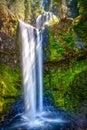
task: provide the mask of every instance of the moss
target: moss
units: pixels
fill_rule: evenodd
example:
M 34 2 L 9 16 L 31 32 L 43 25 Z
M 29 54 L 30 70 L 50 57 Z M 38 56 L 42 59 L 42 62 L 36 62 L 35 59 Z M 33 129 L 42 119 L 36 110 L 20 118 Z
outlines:
M 80 16 L 75 19 L 74 20 L 73 27 L 78 36 L 78 40 L 79 39 L 86 44 L 84 45 L 87 46 L 87 20 L 84 20 L 84 18 Z
M 11 108 L 11 104 L 15 102 L 18 95 L 20 95 L 21 89 L 21 76 L 20 69 L 18 68 L 12 69 L 10 66 L 0 65 L 0 114 L 3 114 L 8 113 Z
M 67 18 L 60 20 L 59 22 L 50 27 L 48 27 L 49 33 L 49 43 L 47 49 L 48 51 L 49 49 L 49 53 L 47 53 L 47 58 L 50 60 L 56 60 L 58 61 L 65 58 L 70 55 L 74 55 L 72 54 L 74 50 L 74 42 L 75 44 L 74 36 L 74 32 L 72 28 L 71 29 L 72 21 L 74 20 L 70 19 L 65 19 Z
M 0 6 L 0 48 L 1 46 L 0 51 L 0 116 L 1 120 L 4 120 L 3 115 L 8 114 L 10 112 L 12 105 L 17 99 L 20 94 L 21 90 L 21 74 L 20 69 L 16 66 L 19 66 L 18 62 L 19 60 L 19 49 L 17 41 L 17 35 L 18 21 L 16 16 L 8 9 L 7 5 L 0 2 L 1 3 Z
M 45 90 L 46 94 L 50 90 L 53 96 L 55 102 L 55 106 L 61 107 L 61 108 L 66 110 L 75 111 L 79 109 L 81 104 L 82 104 L 83 101 L 87 99 L 87 90 L 86 90 L 87 88 L 85 83 L 83 82 L 86 82 L 87 84 L 87 59 L 85 60 L 80 61 L 76 62 L 78 61 L 75 62 L 75 61 L 68 67 L 65 65 L 64 67 L 57 69 L 53 68 L 52 70 L 52 67 L 50 71 L 50 68 L 48 73 L 46 72 L 44 76 L 44 82 Z
M 87 28 L 86 30 L 87 25 L 86 27 L 86 21 L 83 26 L 82 24 L 81 27 L 77 24 L 79 23 L 79 18 L 81 22 L 81 18 L 79 17 L 77 18 L 75 18 L 77 19 L 73 21 L 72 19 L 67 19 L 69 18 L 61 19 L 57 24 L 56 22 L 53 26 L 47 27 L 47 28 L 49 32 L 49 42 L 48 46 L 44 49 L 46 54 L 47 60 L 50 61 L 58 61 L 63 60 L 68 58 L 71 63 L 73 59 L 77 59 L 80 56 L 86 55 L 84 54 L 87 53 L 87 46 L 86 41 L 85 43 L 87 37 L 86 36 Z M 79 42 L 80 40 L 82 45 L 83 43 L 83 47 L 79 49 L 79 45 L 77 45 L 78 40 Z M 78 29 L 78 27 L 78 26 L 81 28 Z M 83 40 L 80 39 L 85 39 Z M 77 37 L 78 35 L 78 39 Z
M 13 35 L 15 31 L 15 30 L 17 27 L 18 20 L 17 19 L 14 14 L 11 13 L 9 9 L 5 6 L 4 5 L 0 5 L 0 20 L 1 18 L 0 22 L 2 23 L 0 27 L 1 29 L 0 28 L 0 33 L 3 33 L 7 35 L 7 37 L 9 37 Z
M 84 83 L 87 79 L 87 76 L 84 76 L 87 71 L 87 60 L 85 56 L 87 53 L 87 51 L 85 45 L 83 49 L 79 49 L 78 47 L 75 47 L 75 42 L 79 40 L 79 39 L 76 38 L 76 31 L 77 29 L 78 31 L 78 34 L 82 34 L 80 32 L 84 30 L 83 25 L 81 25 L 83 30 L 78 30 L 78 28 L 79 27 L 75 28 L 74 27 L 78 26 L 79 20 L 80 22 L 81 20 L 79 16 L 79 19 L 76 19 L 76 23 L 71 20 L 73 19 L 66 19 L 68 18 L 62 19 L 61 19 L 59 23 L 57 23 L 50 27 L 48 27 L 49 33 L 49 43 L 47 47 L 45 48 L 45 52 L 47 51 L 46 55 L 47 57 L 47 67 L 46 71 L 44 75 L 44 79 L 45 93 L 48 93 L 50 89 L 55 102 L 55 106 L 61 107 L 61 108 L 66 110 L 75 111 L 79 109 L 83 101 L 87 99 L 87 94 L 86 87 L 85 83 L 83 86 L 83 81 Z M 86 40 L 86 36 L 83 32 L 84 38 L 83 42 L 84 41 Z M 56 64 L 57 63 L 61 63 L 60 64 L 58 67 Z M 65 64 L 61 61 L 66 61 Z M 55 63 L 55 64 L 53 65 L 49 63 Z M 82 60 L 83 57 L 86 60 Z M 82 59 L 81 60 L 81 61 L 78 60 Z M 49 54 L 48 52 L 49 50 Z
M 18 21 L 15 15 L 11 13 L 11 12 L 6 6 L 1 4 L 0 7 L 0 53 L 1 63 L 12 65 L 13 62 L 15 67 L 16 63 L 18 66 L 18 64 L 19 58 L 18 60 L 19 51 L 18 53 L 19 46 L 17 42 L 17 35 Z

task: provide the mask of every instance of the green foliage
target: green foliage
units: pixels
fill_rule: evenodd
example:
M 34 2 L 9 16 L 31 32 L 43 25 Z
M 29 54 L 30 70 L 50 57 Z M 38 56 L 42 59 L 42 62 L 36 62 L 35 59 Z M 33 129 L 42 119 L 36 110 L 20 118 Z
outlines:
M 79 0 L 78 4 L 79 8 L 79 12 L 82 17 L 86 20 L 87 20 L 87 0 Z
M 25 21 L 29 23 L 30 23 L 31 20 L 32 10 L 31 11 L 32 3 L 34 1 L 30 0 L 25 0 L 25 4 L 24 2 L 25 6 Z
M 75 21 L 73 25 L 74 30 L 75 30 L 78 35 L 78 37 L 81 41 L 85 42 L 86 45 L 87 43 L 87 21 L 84 21 L 83 18 L 79 17 L 75 20 Z
M 77 34 L 79 40 L 85 43 L 85 48 L 87 45 L 86 46 L 87 42 L 87 0 L 78 0 L 79 13 L 79 17 L 77 17 L 74 21 L 73 27 L 75 31 Z
M 55 105 L 62 108 L 66 110 L 75 111 L 79 109 L 83 101 L 87 99 L 87 86 L 86 88 L 87 84 L 87 60 L 83 60 L 78 62 L 74 61 L 72 62 L 70 66 L 68 66 L 66 65 L 60 68 L 56 69 L 55 68 L 51 69 L 50 69 L 48 73 L 45 73 L 44 77 L 44 81 L 45 91 L 46 93 L 50 91 L 53 96 L 55 103 Z
M 54 18 L 50 20 L 49 24 L 54 25 L 59 22 L 60 19 L 57 17 L 54 19 Z
M 55 28 L 51 29 L 49 26 L 49 46 L 48 44 L 49 53 L 47 55 L 48 59 L 51 60 L 60 60 L 64 58 L 70 54 L 68 53 L 73 53 L 74 51 L 74 45 L 75 43 L 73 34 L 72 30 L 71 32 L 64 33 L 59 31 L 57 33 L 57 29 L 55 32 Z
M 45 50 L 46 53 L 47 51 L 46 55 L 48 59 L 48 60 L 53 61 L 51 60 L 57 61 L 62 60 L 68 58 L 71 62 L 73 58 L 77 59 L 80 56 L 84 55 L 86 53 L 86 49 L 87 37 L 86 38 L 87 32 L 87 22 L 83 23 L 79 22 L 79 21 L 76 17 L 76 20 L 72 23 L 74 24 L 69 25 L 69 27 L 66 25 L 70 23 L 69 19 L 64 19 L 63 23 L 60 19 L 59 23 L 55 23 L 53 26 L 49 27 L 48 26 L 49 36 L 49 43 Z M 83 49 L 79 49 L 77 45 L 76 47 L 76 41 L 82 41 L 84 45 L 84 48 Z
M 11 108 L 11 104 L 15 101 L 16 97 L 20 94 L 21 86 L 20 88 L 21 84 L 21 74 L 19 68 L 13 69 L 9 66 L 1 65 L 0 66 L 0 100 L 1 98 L 0 103 L 0 113 L 2 113 L 9 112 L 7 111 Z

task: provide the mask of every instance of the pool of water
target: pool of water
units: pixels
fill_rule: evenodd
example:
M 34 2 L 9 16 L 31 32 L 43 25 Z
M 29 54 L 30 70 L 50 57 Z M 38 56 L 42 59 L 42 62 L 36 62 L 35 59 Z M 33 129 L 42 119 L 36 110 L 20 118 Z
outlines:
M 72 126 L 74 125 L 72 121 L 70 115 L 69 117 L 68 113 L 60 109 L 55 107 L 53 104 L 53 100 L 49 98 L 45 97 L 44 100 L 44 111 L 41 113 L 37 113 L 36 118 L 34 121 L 29 120 L 24 114 L 23 103 L 20 101 L 13 106 L 12 115 L 8 122 L 10 123 L 5 123 L 4 121 L 4 126 L 2 126 L 1 125 L 0 130 L 73 130 Z M 14 116 L 13 113 L 16 113 Z
M 71 123 L 69 119 L 64 114 L 59 112 L 60 111 L 45 110 L 47 111 L 43 111 L 42 113 L 37 113 L 36 119 L 34 121 L 30 121 L 27 117 L 25 117 L 23 113 L 21 114 L 16 115 L 15 117 L 11 119 L 9 124 L 6 126 L 1 128 L 1 130 L 71 130 Z

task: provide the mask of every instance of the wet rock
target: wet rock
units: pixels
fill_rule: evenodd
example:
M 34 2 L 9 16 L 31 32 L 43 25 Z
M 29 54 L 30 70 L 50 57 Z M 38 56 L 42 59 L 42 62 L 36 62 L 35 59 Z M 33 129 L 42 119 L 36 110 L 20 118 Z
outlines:
M 78 42 L 75 42 L 75 48 L 84 49 L 84 43 L 80 41 L 76 41 Z

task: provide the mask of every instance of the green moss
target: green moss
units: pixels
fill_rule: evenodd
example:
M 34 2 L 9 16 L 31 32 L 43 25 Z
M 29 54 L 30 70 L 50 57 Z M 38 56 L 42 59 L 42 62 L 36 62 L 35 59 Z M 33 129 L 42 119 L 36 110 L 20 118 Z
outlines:
M 86 52 L 87 54 L 86 46 L 86 42 L 85 42 L 84 46 L 85 45 L 83 49 L 79 49 L 79 48 L 75 46 L 76 41 L 86 41 L 86 28 L 86 22 L 81 24 L 81 19 L 75 19 L 75 21 L 72 25 L 72 20 L 66 18 L 66 19 L 61 20 L 60 22 L 50 27 L 48 27 L 49 33 L 49 43 L 47 47 L 45 48 L 45 52 L 47 51 L 46 55 L 47 57 L 48 62 L 47 63 L 48 71 L 44 73 L 44 79 L 45 93 L 51 92 L 55 102 L 55 105 L 64 109 L 74 111 L 78 110 L 80 107 L 80 106 L 85 99 L 87 99 L 87 95 L 86 86 L 83 82 L 87 81 L 87 77 L 85 73 L 87 72 L 87 58 L 86 60 L 82 60 L 82 58 L 86 59 Z M 76 32 L 78 32 L 77 34 L 80 39 L 76 37 Z M 80 40 L 83 38 L 85 40 Z M 56 63 L 60 63 L 58 64 L 56 66 Z M 65 62 L 65 66 L 64 64 L 63 62 Z M 80 60 L 81 58 L 81 61 L 77 61 Z M 54 65 L 52 64 L 55 63 Z M 59 65 L 59 69 L 58 67 Z
M 15 102 L 16 99 L 19 94 L 20 94 L 21 89 L 20 85 L 21 87 L 21 75 L 20 70 L 19 68 L 13 69 L 9 66 L 1 65 L 0 66 L 0 114 L 3 114 L 8 113 L 9 109 L 10 111 L 11 105 L 14 101 Z
M 72 63 L 72 60 L 78 58 L 80 56 L 84 56 L 87 52 L 86 48 L 87 48 L 86 40 L 87 40 L 86 34 L 87 35 L 86 31 L 87 29 L 87 22 L 83 23 L 85 22 L 80 22 L 81 20 L 81 18 L 79 17 L 75 19 L 73 23 L 72 21 L 74 20 L 70 19 L 64 19 L 61 21 L 60 19 L 59 23 L 55 23 L 53 26 L 49 27 L 48 26 L 49 36 L 49 43 L 47 47 L 45 48 L 45 52 L 48 52 L 46 53 L 47 59 L 47 60 L 54 61 L 52 60 L 56 61 L 58 61 L 68 58 Z M 83 45 L 84 43 L 84 47 L 83 49 L 79 49 L 77 45 L 76 47 L 76 42 L 78 41 L 82 41 Z
M 52 26 L 53 27 L 48 27 L 49 33 L 49 43 L 47 48 L 49 51 L 49 53 L 47 53 L 47 58 L 50 60 L 56 60 L 58 61 L 65 58 L 70 55 L 73 55 L 74 51 L 75 53 L 74 47 L 75 41 L 73 28 L 72 30 L 71 26 L 68 28 L 65 27 L 67 26 L 66 23 L 69 24 L 67 23 L 71 21 L 66 20 L 68 21 L 65 21 L 63 24 L 60 20 L 60 23 L 58 23 Z M 64 24 L 64 28 L 63 26 Z
M 86 82 L 87 84 L 87 59 L 85 60 L 84 60 L 76 62 L 71 63 L 71 64 L 68 68 L 66 65 L 62 68 L 57 69 L 53 68 L 52 70 L 49 70 L 49 73 L 45 73 L 44 77 L 44 81 L 45 91 L 46 93 L 50 91 L 51 91 L 52 94 L 55 102 L 55 105 L 62 108 L 66 110 L 71 110 L 71 111 L 79 109 L 80 106 L 82 102 L 86 99 L 87 99 L 87 91 L 86 84 L 83 84 L 83 82 Z M 81 75 L 82 74 L 84 75 Z
M 84 45 L 87 46 L 87 21 L 84 21 L 84 19 L 80 17 L 77 17 L 74 21 L 73 27 L 77 34 L 79 39 L 86 44 Z

